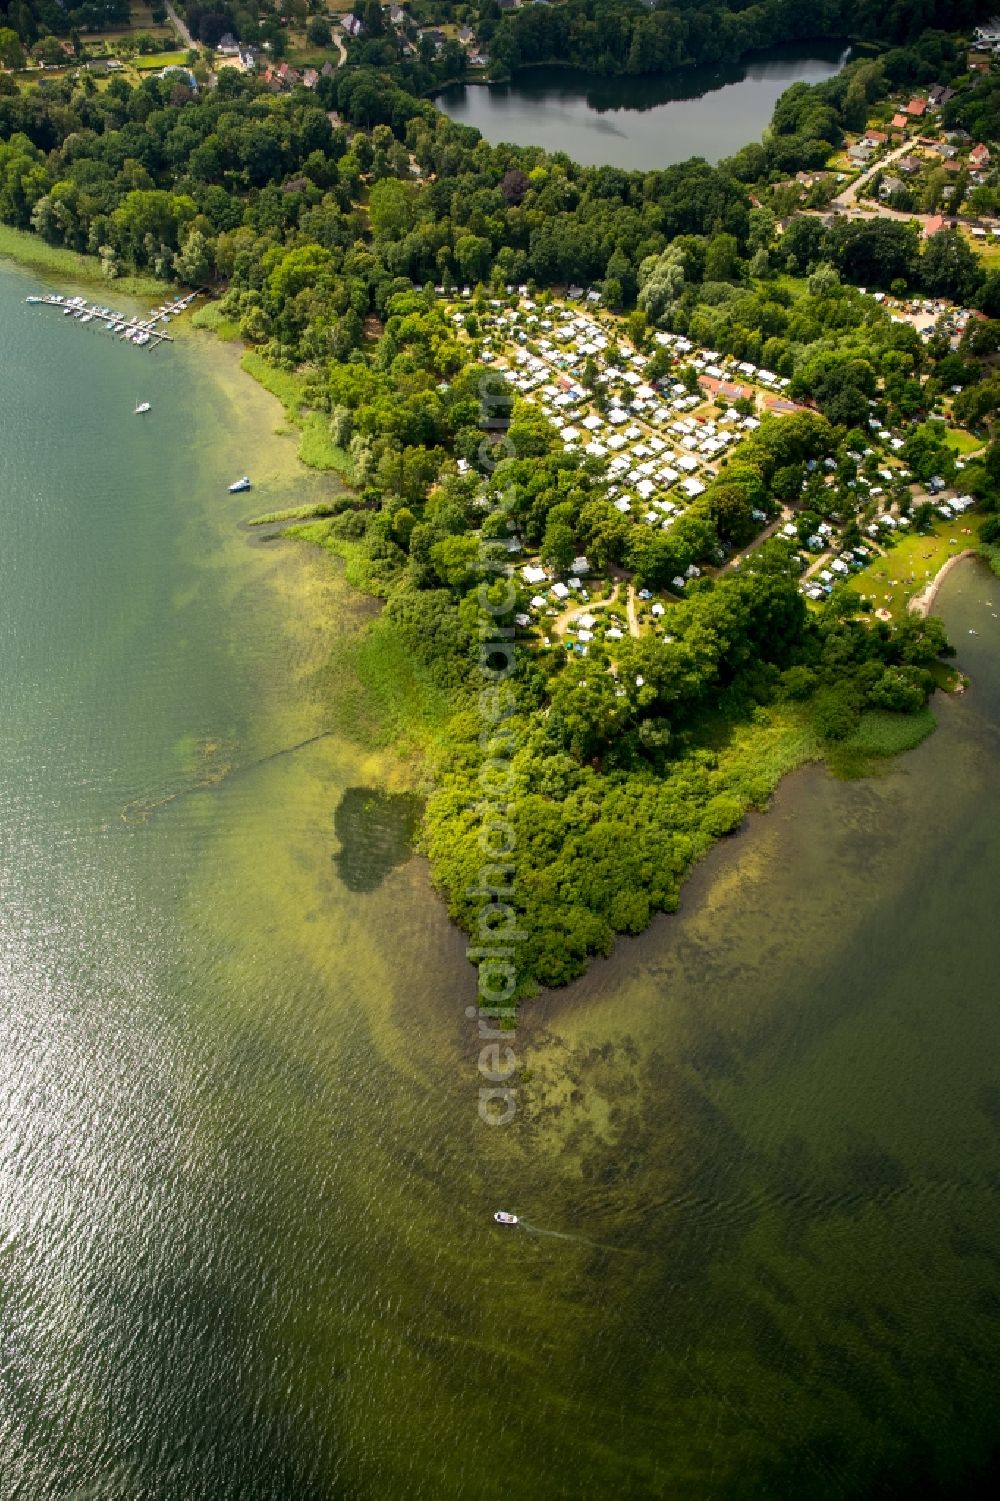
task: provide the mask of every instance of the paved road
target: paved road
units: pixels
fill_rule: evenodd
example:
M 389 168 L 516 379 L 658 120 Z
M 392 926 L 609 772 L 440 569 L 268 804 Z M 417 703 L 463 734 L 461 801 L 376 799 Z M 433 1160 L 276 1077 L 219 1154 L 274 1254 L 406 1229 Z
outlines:
M 831 202 L 831 206 L 844 210 L 855 207 L 859 189 L 863 188 L 875 175 L 912 149 L 912 143 L 907 140 L 903 144 L 879 159 L 851 183 L 836 197 Z
M 874 200 L 867 200 L 859 204 L 857 200 L 858 190 L 864 187 L 876 174 L 890 166 L 901 156 L 912 150 L 914 143 L 911 138 L 877 161 L 843 190 L 830 204 L 828 210 L 808 211 L 826 213 L 832 210 L 854 218 L 873 218 L 878 217 L 907 222 L 915 222 L 925 227 L 931 215 L 914 211 L 900 211 Z M 975 224 L 977 220 L 948 214 L 947 218 L 957 217 L 960 224 Z
M 165 8 L 169 19 L 176 29 L 185 45 L 189 48 L 194 48 L 196 45 L 186 24 L 178 14 L 169 0 L 165 0 Z

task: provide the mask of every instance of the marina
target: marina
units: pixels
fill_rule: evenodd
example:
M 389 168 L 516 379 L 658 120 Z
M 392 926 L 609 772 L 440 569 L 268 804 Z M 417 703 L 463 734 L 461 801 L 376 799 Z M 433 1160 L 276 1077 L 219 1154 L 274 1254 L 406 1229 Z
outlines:
M 90 303 L 82 296 L 66 297 L 60 294 L 30 295 L 25 299 L 28 304 L 58 308 L 65 317 L 71 317 L 82 325 L 94 325 L 97 330 L 109 333 L 140 348 L 155 348 L 160 344 L 173 342 L 173 338 L 166 330 L 170 320 L 187 310 L 199 294 L 195 291 L 152 310 L 147 317 L 123 314 L 109 308 Z

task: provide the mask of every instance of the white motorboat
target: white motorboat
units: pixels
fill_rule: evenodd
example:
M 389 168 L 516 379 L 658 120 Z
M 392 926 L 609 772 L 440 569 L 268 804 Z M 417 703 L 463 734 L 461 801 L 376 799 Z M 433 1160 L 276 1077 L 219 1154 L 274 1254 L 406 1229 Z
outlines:
M 151 403 L 148 401 L 144 401 L 136 404 L 134 410 L 135 414 L 143 414 L 149 412 L 151 409 Z
M 515 1226 L 519 1223 L 517 1215 L 501 1210 L 494 1212 L 494 1219 L 496 1223 L 506 1226 Z
M 250 490 L 251 486 L 251 482 L 248 476 L 244 475 L 241 479 L 229 485 L 228 489 L 230 493 L 238 493 Z

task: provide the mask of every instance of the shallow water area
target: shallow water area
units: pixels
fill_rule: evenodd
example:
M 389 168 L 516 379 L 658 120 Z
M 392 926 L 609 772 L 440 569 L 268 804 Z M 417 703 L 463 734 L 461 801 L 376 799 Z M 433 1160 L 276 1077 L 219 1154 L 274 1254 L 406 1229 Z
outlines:
M 813 768 L 784 783 L 770 812 L 713 851 L 686 889 L 681 911 L 522 1014 L 511 1043 L 521 1063 L 517 1117 L 503 1130 L 481 1125 L 472 973 L 421 860 L 406 856 L 411 766 L 346 734 L 331 698 L 330 656 L 372 618 L 326 554 L 240 530 L 248 516 L 322 497 L 330 480 L 301 471 L 278 404 L 240 373 L 236 351 L 197 334 L 149 357 L 23 304 L 35 280 L 0 264 L 0 500 L 5 518 L 0 608 L 0 1285 L 0 1495 L 26 1501 L 108 1493 L 167 1501 L 492 1498 L 501 1482 L 516 1497 L 813 1498 L 906 1494 L 915 1473 L 957 1496 L 994 1445 L 1000 1274 L 996 1171 L 999 1028 L 990 905 L 997 883 L 998 583 L 978 563 L 955 570 L 939 599 L 973 688 L 936 706 L 940 731 L 874 780 L 844 784 Z M 528 1222 L 514 1231 L 493 1225 L 500 1206 Z M 231 497 L 225 485 L 246 470 L 255 492 Z

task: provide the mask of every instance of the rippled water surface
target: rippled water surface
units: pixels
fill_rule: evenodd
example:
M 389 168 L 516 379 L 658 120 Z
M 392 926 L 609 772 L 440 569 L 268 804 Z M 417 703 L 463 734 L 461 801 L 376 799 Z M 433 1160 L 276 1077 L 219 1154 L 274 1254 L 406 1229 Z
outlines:
M 404 845 L 413 811 L 399 764 L 344 734 L 327 662 L 370 618 L 323 558 L 282 542 L 259 545 L 240 521 L 321 491 L 326 481 L 298 473 L 277 405 L 239 374 L 232 352 L 199 337 L 146 356 L 22 302 L 33 281 L 0 267 L 0 1379 L 0 1496 L 23 1501 L 105 1496 L 180 1501 L 537 1497 L 821 1498 L 969 1492 L 996 1444 L 1000 1273 L 998 1017 L 993 904 L 998 885 L 999 584 L 975 564 L 951 575 L 942 602 L 974 689 L 939 706 L 940 732 L 880 779 L 845 785 L 808 771 L 785 784 L 772 811 L 712 855 L 687 889 L 683 910 L 529 1011 L 513 1043 L 525 1067 L 516 1122 L 501 1131 L 481 1126 L 465 948 Z M 499 1205 L 519 1211 L 528 1228 L 501 1233 L 489 1218 Z M 249 470 L 253 495 L 228 497 L 225 483 Z

